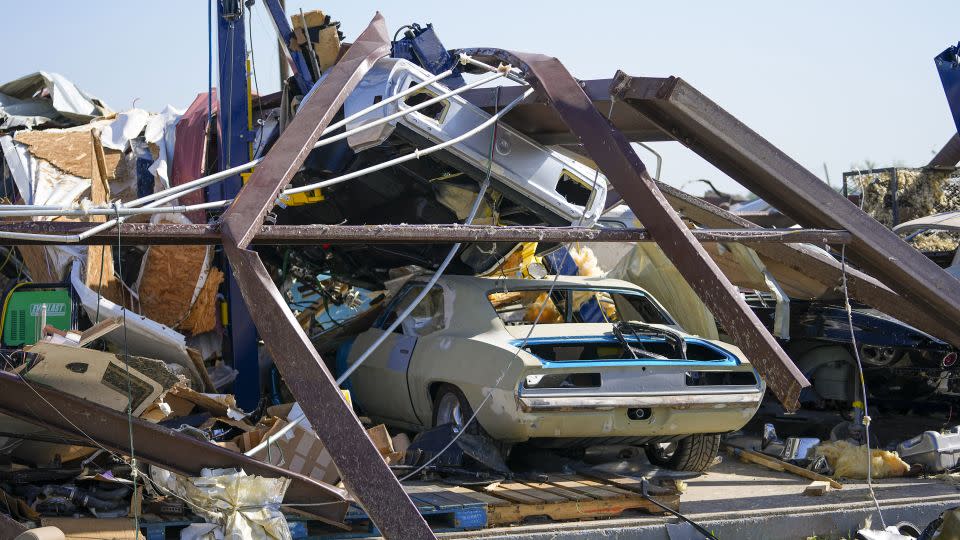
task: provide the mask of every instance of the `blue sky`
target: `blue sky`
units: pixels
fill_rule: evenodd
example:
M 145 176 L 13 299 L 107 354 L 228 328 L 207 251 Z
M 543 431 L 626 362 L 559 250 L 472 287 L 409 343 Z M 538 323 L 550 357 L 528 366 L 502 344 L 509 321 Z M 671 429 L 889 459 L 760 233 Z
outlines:
M 923 165 L 955 129 L 931 58 L 960 39 L 960 1 L 791 2 L 533 2 L 490 0 L 485 2 L 383 1 L 319 2 L 311 0 L 287 0 L 288 11 L 328 9 L 350 41 L 363 29 L 378 8 L 384 14 L 391 32 L 403 24 L 432 22 L 447 47 L 490 46 L 547 53 L 559 57 L 580 78 L 608 78 L 619 68 L 634 75 L 681 76 L 822 178 L 825 162 L 835 186 L 845 170 L 869 160 L 879 165 Z M 158 111 L 167 103 L 183 108 L 207 85 L 207 3 L 201 0 L 167 0 L 163 2 L 38 0 L 30 2 L 12 2 L 5 6 L 4 59 L 0 64 L 0 82 L 39 70 L 59 72 L 118 110 L 129 108 L 136 98 L 137 106 Z M 674 142 L 655 146 L 664 156 L 663 179 L 677 186 L 698 178 L 709 178 L 723 190 L 744 191 L 722 173 Z M 276 42 L 262 6 L 258 2 L 253 13 L 254 50 L 261 92 L 277 90 Z M 702 185 L 688 185 L 689 192 L 702 193 Z M 652 157 L 642 155 L 652 168 Z

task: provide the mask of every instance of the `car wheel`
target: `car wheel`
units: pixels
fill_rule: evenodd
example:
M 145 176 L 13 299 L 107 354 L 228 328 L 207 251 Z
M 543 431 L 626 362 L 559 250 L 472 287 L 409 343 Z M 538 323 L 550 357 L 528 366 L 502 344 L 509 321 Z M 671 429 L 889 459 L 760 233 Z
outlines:
M 651 463 L 658 466 L 681 471 L 688 471 L 703 472 L 712 464 L 719 451 L 720 439 L 720 434 L 698 434 L 689 436 L 678 441 L 667 443 L 648 444 L 645 448 L 646 455 Z
M 443 384 L 438 389 L 434 398 L 433 415 L 433 427 L 451 423 L 457 427 L 462 429 L 464 425 L 474 413 L 463 393 L 455 386 L 448 384 Z

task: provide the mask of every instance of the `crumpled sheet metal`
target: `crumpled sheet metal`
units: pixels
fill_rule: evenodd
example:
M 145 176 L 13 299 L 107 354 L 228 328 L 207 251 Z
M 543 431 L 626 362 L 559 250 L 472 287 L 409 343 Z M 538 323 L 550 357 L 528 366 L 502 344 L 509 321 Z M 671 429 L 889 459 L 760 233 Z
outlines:
M 293 315 L 258 254 L 246 248 L 262 225 L 266 214 L 275 204 L 277 197 L 299 169 L 323 131 L 330 123 L 348 96 L 375 62 L 389 53 L 390 43 L 383 17 L 378 12 L 367 28 L 350 47 L 344 56 L 313 89 L 309 98 L 240 191 L 223 217 L 223 245 L 235 278 L 255 325 L 291 392 L 332 457 L 346 484 L 385 537 L 409 539 L 434 538 L 432 531 L 385 462 L 348 404 L 316 350 Z
M 557 59 L 543 55 L 513 52 L 500 49 L 481 48 L 462 51 L 475 57 L 499 60 L 521 68 L 526 78 L 551 104 L 588 154 L 638 217 L 642 216 L 645 226 L 693 289 L 755 366 L 773 393 L 788 410 L 797 409 L 800 390 L 810 384 L 793 363 L 681 220 L 660 191 L 626 138 L 596 108 L 579 83 Z
M 0 85 L 0 130 L 15 128 L 33 128 L 43 126 L 50 127 L 85 124 L 95 117 L 108 115 L 113 112 L 98 99 L 80 90 L 73 83 L 57 73 L 49 73 L 40 71 Z M 46 92 L 47 98 L 39 98 L 33 97 L 41 91 Z
M 248 475 L 241 470 L 231 469 L 202 469 L 200 477 L 186 477 L 152 466 L 149 474 L 155 483 L 186 501 L 193 511 L 221 528 L 220 535 L 211 531 L 207 533 L 219 538 L 243 540 L 291 540 L 292 536 L 280 507 L 291 480 L 284 478 L 268 478 Z

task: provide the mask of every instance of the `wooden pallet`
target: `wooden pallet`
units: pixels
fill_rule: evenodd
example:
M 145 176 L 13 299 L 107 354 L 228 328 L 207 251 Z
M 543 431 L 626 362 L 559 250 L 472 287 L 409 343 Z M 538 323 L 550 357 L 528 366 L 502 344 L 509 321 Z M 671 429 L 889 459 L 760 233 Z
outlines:
M 438 532 L 484 529 L 487 525 L 487 508 L 484 502 L 451 491 L 447 485 L 429 483 L 412 483 L 404 485 L 405 490 L 433 530 Z M 345 521 L 351 528 L 351 532 L 334 535 L 330 538 L 352 538 L 381 535 L 379 531 L 363 510 L 358 506 L 352 506 L 346 516 Z M 294 534 L 293 539 L 302 538 Z
M 580 475 L 551 475 L 546 482 L 507 482 L 485 487 L 469 487 L 443 486 L 446 491 L 486 503 L 488 526 L 495 526 L 520 523 L 529 518 L 544 516 L 556 521 L 601 518 L 617 516 L 628 510 L 639 510 L 655 514 L 665 513 L 663 509 L 654 504 L 640 494 L 640 480 L 607 474 L 603 479 L 590 478 Z M 674 510 L 679 510 L 679 493 L 661 493 L 654 496 L 657 501 Z

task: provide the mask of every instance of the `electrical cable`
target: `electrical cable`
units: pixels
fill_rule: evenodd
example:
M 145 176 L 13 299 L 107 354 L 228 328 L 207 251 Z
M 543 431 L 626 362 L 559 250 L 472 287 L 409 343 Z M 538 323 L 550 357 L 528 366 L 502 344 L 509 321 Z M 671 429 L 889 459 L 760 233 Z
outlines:
M 131 376 L 130 372 L 126 314 L 127 310 L 124 306 L 122 311 L 123 345 L 123 355 L 125 370 L 128 402 L 127 410 L 130 456 L 131 476 L 133 484 L 133 492 L 135 498 L 137 493 L 137 481 L 139 474 L 135 451 L 133 429 L 133 400 Z M 122 243 L 121 234 L 121 228 L 117 226 L 117 259 L 118 271 L 121 281 L 123 276 L 122 267 L 122 258 L 120 254 Z M 139 539 L 140 532 L 139 523 L 139 504 L 133 504 L 134 523 L 136 533 L 134 538 Z M 119 203 L 114 203 L 118 211 L 117 216 L 119 219 Z
M 356 369 L 371 355 L 414 310 L 432 289 L 463 244 L 457 243 L 452 246 L 444 260 L 418 294 L 413 300 L 384 331 L 337 379 L 337 386 L 343 384 Z M 497 87 L 497 99 L 491 136 L 486 174 L 480 186 L 478 194 L 467 217 L 464 221 L 464 226 L 472 223 L 479 209 L 490 183 L 496 143 L 499 118 L 496 114 L 496 108 L 499 104 L 500 87 Z
M 253 17 L 249 16 L 247 22 L 249 47 L 250 51 L 250 56 L 251 72 L 254 88 L 257 95 L 257 99 L 258 121 L 264 119 L 261 98 L 258 81 L 257 74 L 254 50 L 253 29 Z M 264 141 L 261 129 L 261 136 L 257 138 L 257 143 L 253 151 L 252 158 L 258 155 Z M 252 1 L 247 13 L 253 14 L 253 5 Z
M 397 35 L 398 37 L 401 31 L 408 29 L 415 29 L 413 25 L 409 24 L 399 27 L 398 29 L 395 33 L 392 40 L 394 42 L 398 41 L 397 40 Z
M 872 452 L 870 444 L 870 425 L 871 419 L 869 415 L 867 391 L 863 367 L 858 348 L 852 318 L 852 310 L 848 293 L 845 252 L 845 245 L 841 245 L 841 269 L 844 300 L 853 351 L 857 366 L 860 382 L 863 414 L 862 419 L 862 425 L 864 426 L 867 470 L 867 483 L 869 492 L 873 501 L 883 529 L 887 529 L 881 509 L 873 488 L 872 479 Z
M 648 493 L 648 481 L 645 477 L 641 477 L 641 492 L 643 497 L 665 511 L 678 518 L 688 523 L 708 539 L 713 540 L 718 540 L 716 536 L 700 525 L 679 512 L 672 509 L 658 501 Z
M 15 367 L 8 354 L 0 352 L 0 357 L 2 357 L 7 368 L 6 371 L 17 376 L 21 382 L 35 394 L 41 400 L 62 418 L 83 437 L 90 441 L 97 447 L 111 455 L 119 461 L 123 461 L 122 456 L 112 451 L 88 434 L 65 415 L 30 384 L 28 380 L 21 374 L 14 372 Z

